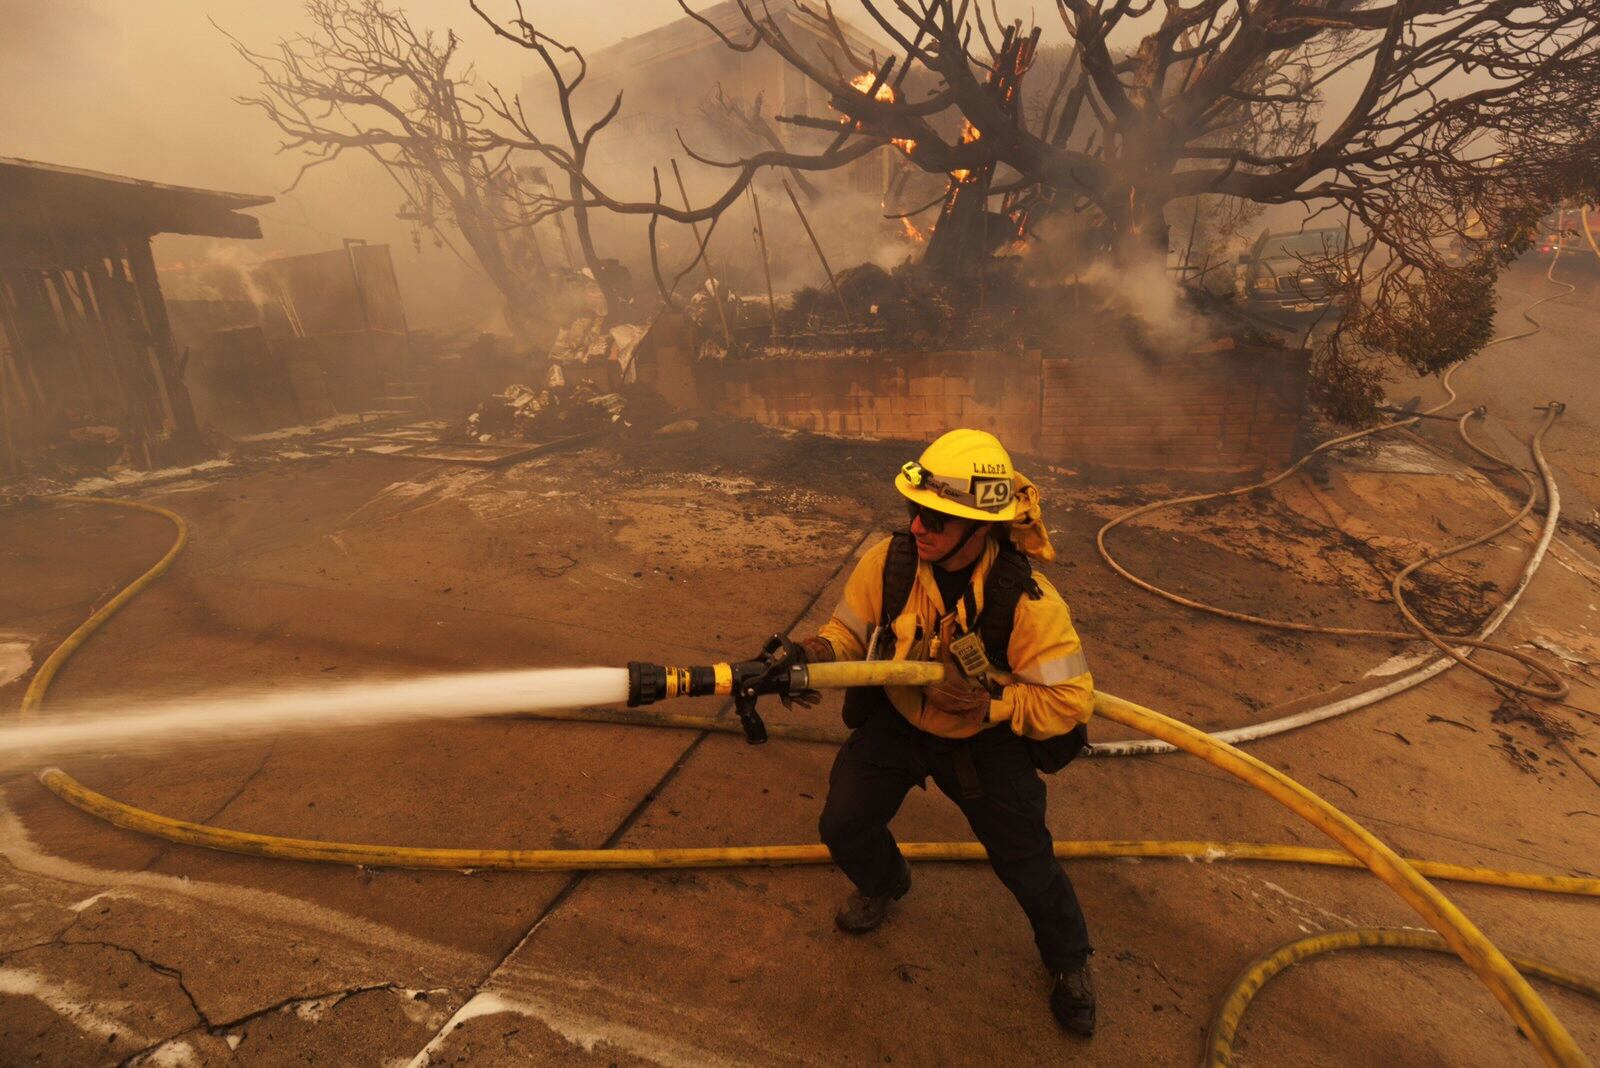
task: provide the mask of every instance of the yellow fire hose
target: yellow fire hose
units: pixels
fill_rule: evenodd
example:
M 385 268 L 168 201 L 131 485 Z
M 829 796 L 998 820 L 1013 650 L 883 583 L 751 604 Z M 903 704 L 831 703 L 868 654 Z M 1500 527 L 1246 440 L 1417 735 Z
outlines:
M 833 863 L 821 844 L 700 848 L 517 850 L 404 847 L 289 838 L 223 829 L 164 816 L 131 806 L 89 789 L 56 767 L 40 771 L 39 781 L 63 799 L 83 811 L 122 828 L 179 843 L 245 855 L 382 868 L 469 871 L 568 871 L 821 865 Z M 1055 855 L 1062 860 L 1130 858 L 1293 863 L 1359 869 L 1363 864 L 1342 850 L 1261 843 L 1205 841 L 1072 840 L 1055 842 Z M 1406 858 L 1424 876 L 1443 880 L 1564 895 L 1600 897 L 1600 879 L 1497 870 Z M 899 843 L 908 859 L 920 861 L 986 861 L 984 848 L 975 842 Z M 639 716 L 646 725 L 655 725 L 647 715 Z
M 1151 502 L 1114 517 L 1098 530 L 1095 543 L 1102 559 L 1121 577 L 1144 590 L 1176 604 L 1222 618 L 1284 631 L 1404 641 L 1421 636 L 1454 661 L 1496 684 L 1516 692 L 1551 700 L 1565 699 L 1570 689 L 1557 672 L 1539 659 L 1509 646 L 1469 635 L 1441 634 L 1428 627 L 1407 604 L 1404 587 L 1411 574 L 1491 541 L 1520 523 L 1537 502 L 1537 488 L 1522 469 L 1487 452 L 1473 441 L 1466 431 L 1467 420 L 1483 410 L 1462 413 L 1456 426 L 1463 442 L 1489 461 L 1519 474 L 1528 488 L 1527 500 L 1517 513 L 1493 529 L 1412 561 L 1394 576 L 1390 585 L 1391 599 L 1411 630 L 1403 631 L 1338 626 L 1269 617 L 1222 608 L 1166 589 L 1136 575 L 1114 557 L 1108 544 L 1109 532 L 1140 516 L 1185 505 L 1243 497 L 1266 490 L 1286 480 L 1322 454 L 1334 448 L 1415 422 L 1417 417 L 1381 424 L 1326 441 L 1277 474 L 1249 485 Z M 1463 649 L 1490 651 L 1516 661 L 1542 681 L 1538 686 L 1475 662 Z M 1553 400 L 1545 408 L 1545 416 L 1530 442 L 1530 454 L 1547 487 L 1554 483 L 1541 449 L 1542 438 L 1566 406 Z M 1450 397 L 1420 415 L 1436 415 L 1456 399 L 1450 380 L 1459 364 L 1449 369 L 1441 380 Z
M 1189 725 L 1103 692 L 1096 697 L 1098 714 L 1193 754 L 1262 791 L 1335 840 L 1353 859 L 1373 872 L 1442 936 L 1445 944 L 1470 966 L 1529 1038 L 1547 1065 L 1584 1066 L 1591 1064 L 1571 1036 L 1509 960 L 1411 864 L 1318 795 L 1263 762 Z M 177 821 L 131 808 L 89 791 L 56 769 L 41 774 L 47 785 L 69 801 L 109 821 L 176 841 L 286 859 L 358 863 L 405 865 L 404 859 L 441 851 L 343 845 L 248 834 Z M 887 663 L 816 664 L 808 669 L 810 685 L 817 688 L 856 685 L 927 685 L 943 678 L 942 664 Z M 174 512 L 147 503 L 95 498 L 69 498 L 73 502 L 135 508 L 165 516 L 177 526 L 179 538 L 159 563 L 98 611 L 62 644 L 68 656 L 100 625 L 169 567 L 186 540 L 187 526 Z M 706 854 L 725 854 L 722 850 L 679 850 L 641 850 L 639 867 L 671 867 L 706 861 Z M 36 678 L 25 696 L 25 707 L 36 710 L 50 682 Z M 450 867 L 475 868 L 495 851 L 446 851 L 468 859 Z M 59 649 L 45 662 L 52 678 L 67 658 Z M 776 857 L 783 863 L 783 847 L 757 847 L 757 853 Z M 518 851 L 524 856 L 598 851 Z M 339 850 L 354 850 L 368 860 L 353 860 Z M 774 863 L 754 855 L 744 863 Z M 1592 893 L 1593 888 L 1557 891 Z M 1557 877 L 1518 876 L 1538 881 Z
M 1313 956 L 1344 949 L 1367 948 L 1415 949 L 1443 953 L 1452 952 L 1444 940 L 1432 933 L 1406 928 L 1357 928 L 1311 935 L 1286 944 L 1249 964 L 1236 979 L 1214 1015 L 1208 1031 L 1203 1064 L 1215 1068 L 1225 1068 L 1233 1064 L 1233 1043 L 1244 1014 L 1253 998 L 1268 981 L 1291 966 Z M 1525 957 L 1513 956 L 1509 959 L 1522 973 L 1553 983 L 1590 998 L 1600 1000 L 1600 982 Z
M 61 668 L 83 643 L 107 621 L 166 572 L 187 544 L 189 527 L 183 518 L 171 510 L 139 501 L 73 496 L 50 497 L 51 502 L 116 506 L 161 516 L 173 524 L 177 532 L 176 538 L 165 554 L 144 573 L 114 596 L 110 601 L 96 610 L 55 649 L 40 667 L 24 693 L 20 708 L 21 718 L 29 718 L 40 706 L 51 683 Z

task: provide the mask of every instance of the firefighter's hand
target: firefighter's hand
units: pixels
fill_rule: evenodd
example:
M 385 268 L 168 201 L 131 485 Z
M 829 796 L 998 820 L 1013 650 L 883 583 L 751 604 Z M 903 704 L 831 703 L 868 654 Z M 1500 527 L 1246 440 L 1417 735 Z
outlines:
M 764 646 L 759 659 L 767 665 L 767 676 L 775 677 L 786 673 L 795 665 L 834 660 L 832 645 L 820 637 L 815 637 L 796 643 L 784 635 L 774 635 Z M 816 690 L 809 689 L 791 693 L 782 693 L 780 699 L 786 708 L 792 709 L 796 703 L 808 708 L 817 705 L 821 700 L 822 694 Z
M 798 704 L 808 709 L 814 707 L 822 701 L 822 695 L 820 691 L 813 689 L 807 689 L 793 693 L 781 695 L 780 700 L 785 707 L 792 710 L 794 706 Z
M 987 689 L 962 675 L 954 665 L 948 663 L 944 680 L 925 689 L 924 693 L 926 705 L 950 715 L 982 722 L 987 720 L 991 698 Z
M 805 662 L 805 654 L 802 646 L 781 634 L 774 634 L 765 644 L 755 659 L 767 665 L 786 669 L 793 664 Z
M 814 664 L 834 661 L 838 658 L 832 645 L 827 639 L 815 635 L 799 644 L 804 656 L 805 662 Z
M 797 643 L 784 635 L 773 635 L 763 647 L 756 659 L 766 664 L 785 669 L 796 664 L 825 662 L 835 660 L 833 647 L 827 640 L 818 636 Z

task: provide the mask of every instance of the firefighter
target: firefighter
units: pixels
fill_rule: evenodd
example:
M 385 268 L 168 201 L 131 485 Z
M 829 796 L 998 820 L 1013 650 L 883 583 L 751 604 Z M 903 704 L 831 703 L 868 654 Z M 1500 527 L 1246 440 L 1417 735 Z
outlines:
M 1047 579 L 1033 570 L 1031 560 L 1054 560 L 1035 487 L 1016 472 L 1002 444 L 989 433 L 961 428 L 942 435 L 894 480 L 906 502 L 910 528 L 878 544 L 858 563 L 829 622 L 812 638 L 787 649 L 810 662 L 865 659 L 943 659 L 953 666 L 943 683 L 926 689 L 893 687 L 849 691 L 844 718 L 852 731 L 833 764 L 819 831 L 834 861 L 856 887 L 835 915 L 837 928 L 855 936 L 875 930 L 911 885 L 910 870 L 888 826 L 910 789 L 931 780 L 962 810 L 1002 883 L 1014 894 L 1032 926 L 1036 945 L 1053 979 L 1049 1002 L 1056 1019 L 1072 1033 L 1093 1035 L 1096 1005 L 1089 963 L 1092 950 L 1078 899 L 1054 852 L 1040 770 L 1057 771 L 1083 747 L 1093 702 L 1093 681 L 1066 604 Z

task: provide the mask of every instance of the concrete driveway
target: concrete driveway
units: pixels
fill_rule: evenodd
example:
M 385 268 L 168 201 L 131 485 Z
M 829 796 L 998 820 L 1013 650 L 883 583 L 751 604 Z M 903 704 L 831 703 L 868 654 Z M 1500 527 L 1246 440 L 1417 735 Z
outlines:
M 1048 986 L 1021 913 L 983 865 L 923 865 L 891 923 L 866 940 L 836 934 L 830 916 L 847 885 L 828 867 L 571 875 L 388 871 L 251 859 L 166 844 L 112 828 L 62 804 L 13 758 L 0 780 L 0 1064 L 970 1064 L 1067 1059 L 1104 1064 L 1192 1063 L 1219 993 L 1249 959 L 1305 931 L 1416 920 L 1364 872 L 1174 861 L 1071 863 L 1096 943 L 1102 1029 L 1091 1044 L 1063 1036 L 1044 1007 Z M 94 638 L 53 689 L 51 709 L 96 696 L 196 693 L 219 687 L 503 667 L 745 658 L 774 630 L 808 632 L 826 616 L 856 554 L 898 515 L 889 477 L 908 449 L 732 430 L 556 455 L 496 472 L 368 457 L 264 464 L 148 493 L 190 519 L 194 543 L 168 576 Z M 515 847 L 812 843 L 832 750 L 781 741 L 755 750 L 731 736 L 501 717 L 49 756 L 93 789 L 168 815 L 262 833 L 395 844 Z M 1508 719 L 1494 690 L 1461 669 L 1366 712 L 1252 747 L 1412 855 L 1516 869 L 1593 874 L 1600 834 L 1595 675 L 1571 662 L 1573 705 Z M 1117 536 L 1125 558 L 1151 578 L 1239 608 L 1332 621 L 1394 625 L 1381 591 L 1392 560 L 1500 521 L 1505 495 L 1443 457 L 1421 470 L 1369 462 L 1380 450 L 1264 499 L 1142 524 Z M 1047 570 L 1069 598 L 1101 687 L 1213 728 L 1269 718 L 1289 702 L 1364 685 L 1396 645 L 1278 634 L 1191 613 L 1131 589 L 1094 558 L 1093 531 L 1132 498 L 1040 471 L 1062 559 Z M 1465 968 L 1446 958 L 1349 953 L 1294 969 L 1260 996 L 1243 1033 L 1241 1061 L 1255 1064 L 1534 1063 L 1532 1052 Z M 1271 802 L 1188 757 L 1080 761 L 1051 782 L 1052 823 L 1059 837 L 1325 842 Z M 98 602 L 160 555 L 171 534 L 158 518 L 78 505 L 0 509 L 0 592 L 10 629 L 40 657 Z M 1450 885 L 1445 888 L 1504 948 L 1600 975 L 1595 901 Z M 1598 572 L 1581 545 L 1562 545 L 1503 634 L 1520 641 L 1549 634 L 1600 662 Z M 1511 585 L 1527 533 L 1456 562 L 1420 596 L 1445 614 L 1477 615 Z M 965 840 L 970 834 L 944 798 L 915 794 L 895 825 L 901 840 Z M 1544 991 L 1583 1044 L 1600 1051 L 1600 1006 Z M 812 712 L 769 710 L 773 721 L 837 723 L 833 701 Z M 1376 554 L 1353 551 L 1341 534 L 1378 532 Z M 19 699 L 21 679 L 0 690 L 0 704 Z

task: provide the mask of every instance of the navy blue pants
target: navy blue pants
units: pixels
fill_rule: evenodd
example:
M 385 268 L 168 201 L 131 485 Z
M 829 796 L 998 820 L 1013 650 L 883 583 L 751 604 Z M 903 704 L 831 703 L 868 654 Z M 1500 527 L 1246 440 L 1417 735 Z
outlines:
M 1080 968 L 1092 951 L 1082 910 L 1070 882 L 1053 853 L 1053 838 L 1046 824 L 1046 790 L 1022 739 L 1006 727 L 991 728 L 968 740 L 944 739 L 916 729 L 890 707 L 880 707 L 846 740 L 834 763 L 818 831 L 836 864 L 865 896 L 892 893 L 904 880 L 908 867 L 888 826 L 912 786 L 925 786 L 928 776 L 962 810 L 998 877 L 1016 898 L 1030 921 L 1043 963 L 1052 973 Z

